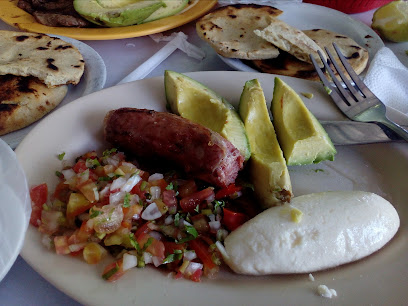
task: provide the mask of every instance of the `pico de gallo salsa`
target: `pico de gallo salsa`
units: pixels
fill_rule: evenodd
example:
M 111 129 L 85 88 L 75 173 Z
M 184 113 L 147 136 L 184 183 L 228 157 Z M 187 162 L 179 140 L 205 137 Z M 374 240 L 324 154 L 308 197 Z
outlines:
M 77 158 L 74 165 L 65 167 L 60 171 L 55 171 L 60 182 L 49 196 L 47 184 L 41 184 L 33 187 L 30 193 L 32 201 L 32 213 L 30 223 L 42 233 L 42 241 L 50 249 L 61 255 L 81 256 L 89 264 L 96 264 L 109 254 L 114 258 L 101 274 L 106 281 L 115 281 L 132 268 L 142 268 L 149 265 L 169 270 L 175 278 L 185 278 L 196 282 L 200 281 L 202 275 L 212 279 L 216 276 L 222 263 L 222 256 L 217 245 L 223 241 L 228 234 L 258 212 L 244 204 L 246 191 L 251 189 L 243 185 L 233 184 L 223 188 L 215 188 L 190 178 L 182 178 L 178 171 L 170 171 L 163 174 L 140 169 L 137 163 L 127 161 L 124 153 L 114 149 L 104 151 L 99 157 L 95 151 L 89 152 Z M 58 157 L 63 160 L 63 153 Z

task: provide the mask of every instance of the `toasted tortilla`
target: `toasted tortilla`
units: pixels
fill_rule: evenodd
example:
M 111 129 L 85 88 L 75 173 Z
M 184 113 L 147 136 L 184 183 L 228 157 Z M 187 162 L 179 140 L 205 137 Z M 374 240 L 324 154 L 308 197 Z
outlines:
M 0 44 L 1 48 L 0 57 L 0 75 L 5 75 L 10 74 L 18 76 L 32 76 L 36 77 L 42 81 L 49 87 L 70 84 L 78 84 L 84 71 L 85 64 L 82 55 L 76 47 L 58 38 L 48 36 L 43 34 L 11 31 L 0 31 Z
M 367 50 L 360 46 L 352 39 L 344 35 L 326 30 L 319 29 L 309 30 L 302 31 L 312 39 L 323 49 L 327 47 L 331 53 L 335 56 L 336 61 L 340 61 L 332 45 L 333 41 L 337 44 L 342 52 L 348 60 L 351 66 L 356 72 L 357 74 L 361 74 L 367 66 L 369 55 Z M 276 74 L 289 76 L 316 81 L 320 80 L 312 64 L 300 60 L 286 52 L 282 52 L 277 58 L 273 59 L 245 61 L 246 64 L 264 73 Z
M 233 5 L 221 7 L 202 17 L 196 24 L 196 30 L 200 38 L 209 43 L 219 55 L 230 58 L 249 59 L 260 59 L 273 58 L 279 56 L 279 51 L 274 45 L 255 35 L 254 30 L 264 28 L 270 24 L 273 18 L 280 15 L 282 11 L 276 8 L 268 6 L 252 5 L 237 5 Z
M 278 48 L 293 55 L 300 60 L 305 62 L 312 63 L 309 55 L 312 54 L 315 60 L 323 67 L 323 64 L 317 52 L 320 51 L 325 58 L 325 54 L 318 44 L 297 28 L 291 26 L 283 21 L 276 18 L 273 18 L 271 23 L 265 28 L 261 30 L 257 29 L 253 31 L 256 35 L 273 44 Z
M 68 90 L 68 86 L 64 85 L 49 88 L 37 78 L 33 77 L 25 77 L 9 75 L 0 75 L 0 136 L 25 127 L 38 120 L 55 108 L 65 97 Z

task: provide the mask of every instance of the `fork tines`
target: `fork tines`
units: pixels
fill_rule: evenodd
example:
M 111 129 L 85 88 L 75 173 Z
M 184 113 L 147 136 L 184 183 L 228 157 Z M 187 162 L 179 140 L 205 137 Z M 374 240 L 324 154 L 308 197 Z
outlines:
M 319 50 L 318 53 L 324 64 L 324 68 L 320 69 L 314 58 L 310 55 L 313 64 L 324 86 L 328 88 L 333 99 L 344 100 L 350 106 L 350 100 L 357 102 L 361 101 L 366 98 L 373 97 L 373 95 L 370 90 L 366 87 L 359 77 L 355 72 L 337 46 L 334 42 L 333 46 L 338 56 L 350 78 L 353 81 L 354 85 L 350 83 L 349 79 L 347 78 L 329 50 L 325 46 L 325 50 L 329 57 L 329 58 L 326 62 L 323 56 Z M 338 74 L 348 90 L 346 90 L 337 77 L 330 66 L 329 63 L 333 65 Z M 324 74 L 324 71 L 327 71 L 335 85 L 335 88 L 333 85 Z

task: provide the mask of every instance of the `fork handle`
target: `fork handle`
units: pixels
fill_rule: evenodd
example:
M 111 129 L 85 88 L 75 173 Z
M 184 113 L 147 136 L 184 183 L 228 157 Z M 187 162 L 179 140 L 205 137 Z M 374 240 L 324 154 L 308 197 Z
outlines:
M 387 118 L 384 119 L 380 121 L 380 122 L 392 130 L 396 133 L 406 141 L 408 142 L 408 130 L 395 123 Z

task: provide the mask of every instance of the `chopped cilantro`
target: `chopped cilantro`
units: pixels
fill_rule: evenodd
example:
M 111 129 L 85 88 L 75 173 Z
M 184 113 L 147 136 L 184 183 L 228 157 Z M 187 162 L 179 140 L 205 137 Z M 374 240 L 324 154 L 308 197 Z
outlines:
M 115 267 L 108 271 L 104 274 L 102 276 L 103 279 L 107 280 L 113 276 L 113 275 L 119 271 L 119 265 L 116 263 Z
M 140 246 L 136 240 L 134 236 L 134 233 L 130 233 L 129 236 L 130 242 L 133 247 L 139 252 L 141 252 L 141 250 Z
M 130 194 L 126 192 L 124 199 L 123 207 L 127 208 L 130 207 Z
M 198 203 L 194 210 L 195 211 L 198 213 L 200 212 L 199 204 Z
M 214 211 L 215 211 L 219 208 L 223 208 L 225 206 L 225 202 L 221 200 L 215 200 L 214 203 L 215 203 L 214 207 Z
M 96 210 L 95 211 L 92 207 L 89 212 L 90 212 L 90 219 L 94 218 L 100 215 L 101 213 L 102 215 L 102 211 Z
M 195 238 L 199 237 L 198 236 L 198 233 L 196 229 L 192 226 L 185 226 L 186 232 L 193 236 Z
M 175 226 L 179 226 L 180 216 L 179 212 L 178 214 L 177 212 L 176 215 L 174 217 L 174 224 Z
M 56 176 L 60 178 L 63 178 L 63 174 L 59 171 L 55 171 Z
M 59 160 L 63 160 L 64 156 L 65 156 L 65 152 L 58 154 L 58 158 Z
M 330 87 L 324 86 L 324 88 L 329 95 L 332 93 L 332 89 L 328 88 Z
M 145 190 L 147 186 L 147 182 L 146 181 L 142 181 L 141 185 L 140 186 L 140 190 L 143 191 Z
M 163 264 L 167 264 L 173 262 L 182 258 L 182 250 L 179 250 L 177 249 L 173 251 L 175 252 L 169 255 L 163 260 Z
M 117 151 L 117 149 L 115 148 L 113 148 L 109 150 L 106 150 L 102 153 L 103 157 L 109 157 L 112 153 L 116 153 Z

